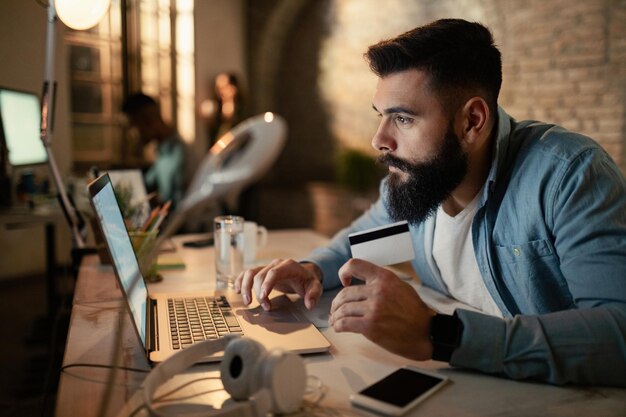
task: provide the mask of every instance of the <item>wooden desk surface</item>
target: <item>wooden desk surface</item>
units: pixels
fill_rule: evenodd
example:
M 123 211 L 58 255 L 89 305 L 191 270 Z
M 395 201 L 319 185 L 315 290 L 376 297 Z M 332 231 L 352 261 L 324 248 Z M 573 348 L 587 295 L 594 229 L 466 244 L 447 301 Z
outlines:
M 519 382 L 451 368 L 441 361 L 413 362 L 389 353 L 357 334 L 340 334 L 322 326 L 334 294 L 326 292 L 313 312 L 308 313 L 332 344 L 331 353 L 305 356 L 307 374 L 316 377 L 322 384 L 325 396 L 314 408 L 307 408 L 307 415 L 364 415 L 350 407 L 348 396 L 403 365 L 412 364 L 425 369 L 435 369 L 449 376 L 452 383 L 420 405 L 409 415 L 448 416 L 620 416 L 626 415 L 626 389 L 607 388 L 559 387 L 537 383 Z M 76 290 L 64 364 L 110 364 L 114 329 L 120 322 L 124 322 L 121 365 L 148 370 L 149 366 L 127 314 L 121 310 L 122 299 L 110 267 L 100 267 L 98 257 L 86 257 L 81 270 Z M 57 399 L 56 416 L 96 416 L 110 370 L 79 366 L 66 369 L 61 376 Z M 164 282 L 149 285 L 151 292 L 204 288 L 213 288 L 214 275 L 212 249 L 179 249 L 184 237 L 176 238 L 177 254 L 186 262 L 186 270 L 167 273 Z M 262 262 L 276 257 L 299 258 L 315 247 L 326 242 L 326 238 L 310 230 L 271 231 L 268 246 L 260 251 L 258 258 Z M 118 370 L 107 410 L 107 416 L 127 416 L 142 405 L 140 385 L 145 377 L 145 373 Z M 195 396 L 184 401 L 194 403 L 200 402 L 218 407 L 228 397 L 217 378 L 192 384 L 175 393 L 179 397 Z M 166 387 L 173 388 L 206 377 L 219 378 L 217 365 L 202 365 L 171 380 Z M 418 291 L 427 302 L 444 312 L 451 312 L 458 305 L 426 288 L 418 287 Z M 147 416 L 146 410 L 138 410 L 137 416 Z M 313 398 L 308 396 L 305 404 L 312 405 Z M 176 412 L 176 406 L 172 405 L 169 413 Z

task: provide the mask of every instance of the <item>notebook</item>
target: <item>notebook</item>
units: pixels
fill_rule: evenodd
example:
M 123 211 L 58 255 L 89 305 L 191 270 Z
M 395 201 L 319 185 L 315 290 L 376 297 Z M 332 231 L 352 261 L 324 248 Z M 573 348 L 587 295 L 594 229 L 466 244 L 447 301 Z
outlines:
M 278 293 L 272 299 L 273 310 L 266 312 L 257 304 L 245 306 L 240 295 L 232 291 L 150 294 L 140 271 L 122 215 L 116 200 L 109 175 L 104 174 L 89 185 L 90 199 L 112 260 L 114 271 L 126 300 L 133 324 L 151 362 L 160 362 L 189 345 L 205 338 L 216 338 L 230 332 L 244 335 L 258 341 L 268 349 L 279 348 L 303 354 L 329 351 L 330 343 L 286 295 Z M 221 352 L 206 358 L 203 362 L 219 361 L 224 353 Z M 218 316 L 217 323 L 207 325 L 202 322 L 209 319 L 212 314 Z M 182 325 L 178 322 L 185 319 L 191 322 Z

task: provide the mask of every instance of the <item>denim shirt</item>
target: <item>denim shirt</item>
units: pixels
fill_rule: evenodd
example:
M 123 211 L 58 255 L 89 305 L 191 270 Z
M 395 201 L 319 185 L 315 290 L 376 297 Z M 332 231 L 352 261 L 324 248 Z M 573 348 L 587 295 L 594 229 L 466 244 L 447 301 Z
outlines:
M 173 208 L 182 200 L 184 188 L 185 145 L 181 137 L 176 133 L 166 138 L 163 142 L 159 143 L 157 149 L 158 155 L 156 160 L 145 174 L 145 181 L 148 187 L 157 189 L 159 194 L 160 199 L 164 202 L 171 200 Z
M 626 179 L 609 155 L 591 139 L 556 126 L 532 121 L 517 122 L 499 108 L 498 122 L 493 161 L 472 226 L 472 234 L 476 258 L 485 285 L 503 314 L 504 319 L 462 309 L 456 311 L 464 326 L 461 344 L 454 352 L 449 364 L 520 379 L 531 378 L 558 384 L 570 383 L 626 386 Z M 347 235 L 353 232 L 393 222 L 384 206 L 386 187 L 383 179 L 380 199 L 365 213 L 333 238 L 328 246 L 314 250 L 307 259 L 322 269 L 324 289 L 340 286 L 337 271 L 351 256 Z M 432 256 L 434 215 L 421 223 L 410 226 L 416 257 L 412 264 L 423 284 L 449 295 Z

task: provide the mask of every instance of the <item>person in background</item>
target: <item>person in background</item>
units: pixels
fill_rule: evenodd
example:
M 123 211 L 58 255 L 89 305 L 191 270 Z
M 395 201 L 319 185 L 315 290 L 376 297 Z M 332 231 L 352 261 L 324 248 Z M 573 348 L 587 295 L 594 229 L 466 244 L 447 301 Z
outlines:
M 336 332 L 357 332 L 391 352 L 413 360 L 441 360 L 457 366 L 516 379 L 533 379 L 555 384 L 581 384 L 626 386 L 626 181 L 621 171 L 605 150 L 590 138 L 555 125 L 534 121 L 517 121 L 497 105 L 502 79 L 501 56 L 487 27 L 458 19 L 442 19 L 371 46 L 365 56 L 378 81 L 373 100 L 374 112 L 381 122 L 371 142 L 390 172 L 381 184 L 381 198 L 355 222 L 335 236 L 327 247 L 319 248 L 303 261 L 279 260 L 242 272 L 234 285 L 248 304 L 253 294 L 267 311 L 273 308 L 267 296 L 273 288 L 302 295 L 307 308 L 313 308 L 323 291 L 343 286 L 331 304 L 329 324 Z M 412 264 L 422 283 L 474 308 L 458 308 L 453 315 L 441 314 L 425 304 L 411 286 L 387 269 L 352 257 L 347 234 L 402 220 L 409 221 L 416 256 Z M 356 280 L 365 285 L 349 285 Z
M 129 95 L 123 103 L 122 110 L 126 115 L 131 126 L 138 131 L 141 142 L 144 146 L 152 141 L 156 141 L 157 156 L 151 167 L 145 172 L 144 177 L 148 191 L 157 191 L 161 204 L 170 201 L 173 208 L 182 198 L 184 191 L 185 144 L 175 128 L 167 124 L 163 119 L 157 102 L 151 97 L 139 92 Z
M 238 78 L 233 72 L 221 72 L 214 79 L 214 100 L 208 100 L 202 104 L 201 110 L 203 117 L 207 120 L 209 140 L 211 146 L 224 135 L 245 119 L 246 114 L 242 92 Z M 238 192 L 226 196 L 218 203 L 221 214 L 233 214 L 240 215 L 247 219 L 259 221 L 259 187 L 253 184 Z
M 210 145 L 212 145 L 222 136 L 244 119 L 244 110 L 242 94 L 237 76 L 233 73 L 223 72 L 215 76 L 214 87 L 215 100 L 209 100 L 203 105 L 202 112 L 208 123 L 208 130 Z

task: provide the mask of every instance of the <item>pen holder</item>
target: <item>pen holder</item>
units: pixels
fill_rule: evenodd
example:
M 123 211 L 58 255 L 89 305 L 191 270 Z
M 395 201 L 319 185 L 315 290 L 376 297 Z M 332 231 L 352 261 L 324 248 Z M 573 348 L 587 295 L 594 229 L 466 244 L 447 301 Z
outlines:
M 152 260 L 150 255 L 154 248 L 158 234 L 158 229 L 145 232 L 143 231 L 130 231 L 129 234 L 139 265 L 141 273 L 146 280 L 150 282 L 155 282 L 160 280 L 157 272 L 156 255 Z

